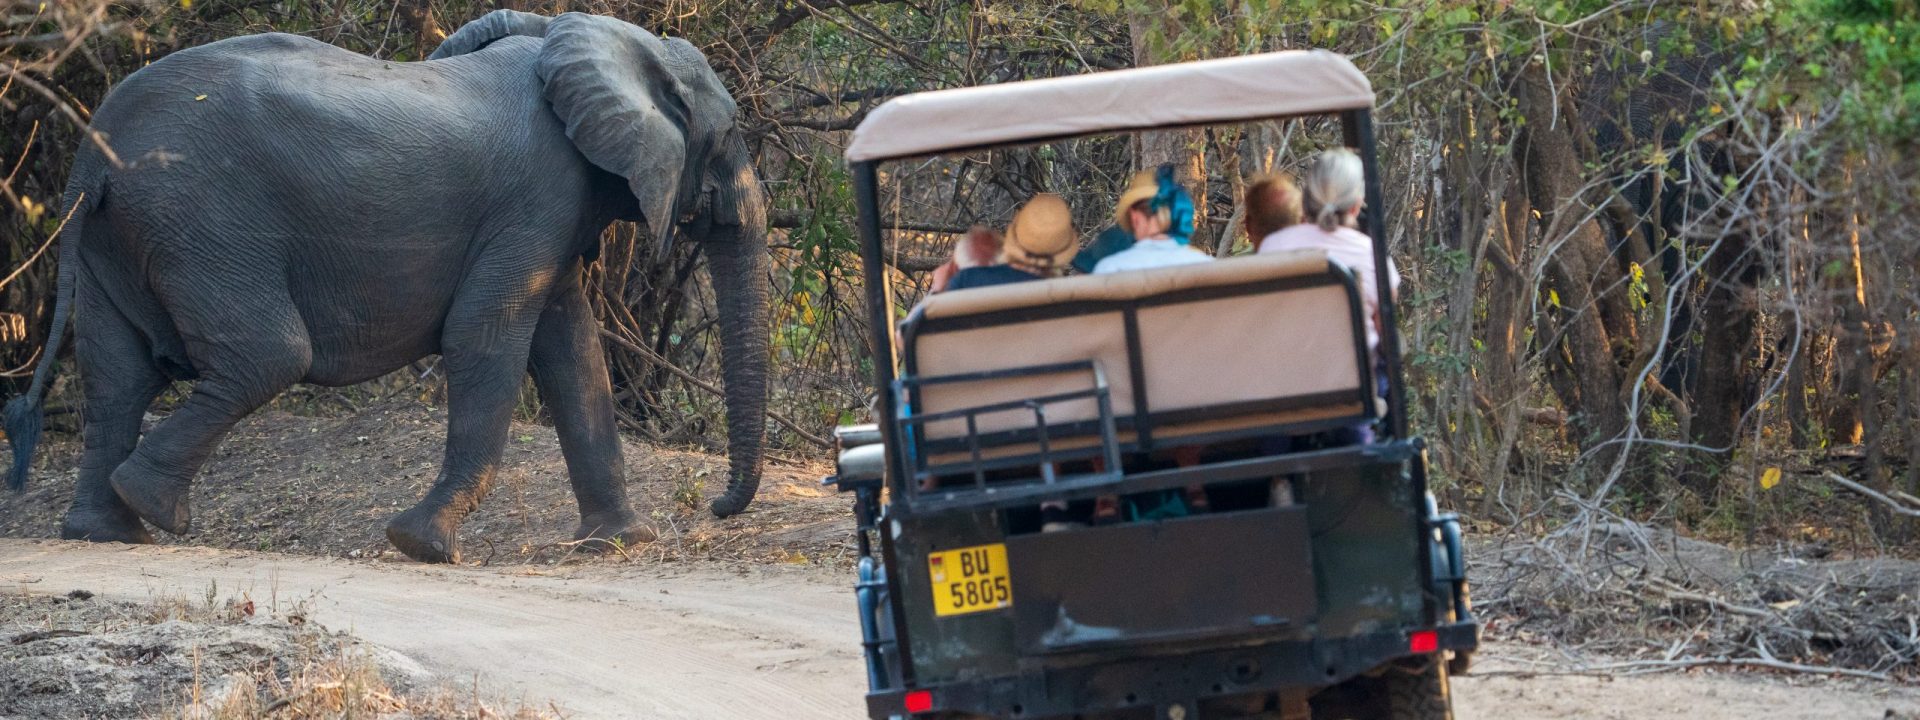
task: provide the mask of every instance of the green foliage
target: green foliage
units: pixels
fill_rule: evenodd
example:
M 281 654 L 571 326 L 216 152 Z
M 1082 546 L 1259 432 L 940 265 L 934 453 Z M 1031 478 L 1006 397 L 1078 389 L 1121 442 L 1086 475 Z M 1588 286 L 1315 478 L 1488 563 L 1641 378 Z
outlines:
M 1920 137 L 1920 3 L 1913 0 L 1799 0 L 1783 17 L 1782 35 L 1799 38 L 1799 57 L 1810 59 L 1794 67 L 1808 91 L 1817 97 L 1840 100 L 1847 112 L 1847 117 L 1868 133 L 1908 143 Z M 1833 82 L 1830 76 L 1835 69 L 1847 71 L 1842 82 Z M 1792 58 L 1780 58 L 1781 63 L 1792 63 Z

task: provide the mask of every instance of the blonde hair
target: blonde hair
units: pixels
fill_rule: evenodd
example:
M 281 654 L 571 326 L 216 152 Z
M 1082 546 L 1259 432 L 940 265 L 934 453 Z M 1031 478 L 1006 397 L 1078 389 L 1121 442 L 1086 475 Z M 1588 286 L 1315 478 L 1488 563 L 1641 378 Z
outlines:
M 1310 219 L 1329 233 L 1341 226 L 1346 213 L 1360 206 L 1365 200 L 1364 171 L 1360 158 L 1350 150 L 1341 148 L 1321 152 L 1314 156 L 1303 182 L 1303 206 Z

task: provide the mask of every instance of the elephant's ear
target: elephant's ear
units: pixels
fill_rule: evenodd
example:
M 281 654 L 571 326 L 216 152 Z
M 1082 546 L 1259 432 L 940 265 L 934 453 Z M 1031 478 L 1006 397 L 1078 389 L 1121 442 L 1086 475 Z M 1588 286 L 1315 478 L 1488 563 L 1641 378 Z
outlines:
M 682 179 L 697 178 L 704 159 L 698 149 L 712 144 L 695 112 L 700 101 L 670 68 L 666 44 L 646 30 L 613 18 L 569 12 L 552 19 L 538 63 L 546 97 L 576 148 L 593 164 L 626 180 L 648 225 L 663 245 L 669 241 L 682 210 L 692 210 L 692 205 L 683 203 Z
M 475 52 L 500 39 L 511 36 L 524 36 L 539 37 L 544 36 L 551 19 L 545 16 L 503 9 L 493 11 L 461 27 L 452 35 L 446 38 L 427 59 L 437 60 Z

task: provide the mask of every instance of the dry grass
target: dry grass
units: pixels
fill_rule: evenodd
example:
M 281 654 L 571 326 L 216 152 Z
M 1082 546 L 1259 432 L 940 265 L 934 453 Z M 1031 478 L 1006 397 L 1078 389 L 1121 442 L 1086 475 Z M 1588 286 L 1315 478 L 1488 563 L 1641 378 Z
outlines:
M 0 594 L 0 667 L 0 705 L 22 717 L 49 718 L 141 717 L 174 720 L 231 720 L 269 718 L 562 718 L 558 707 L 497 700 L 472 687 L 466 691 L 414 683 L 419 673 L 410 660 L 308 622 L 305 602 L 255 598 L 247 594 L 223 595 L 217 586 L 209 586 L 202 597 L 160 596 L 141 602 L 106 601 L 78 589 L 64 596 Z
M 217 699 L 202 697 L 197 687 L 188 701 L 155 714 L 167 720 L 252 720 L 271 717 L 302 718 L 428 718 L 452 720 L 476 720 L 497 719 L 532 720 L 564 717 L 557 706 L 541 708 L 514 702 L 487 703 L 475 693 L 464 694 L 442 689 L 411 695 L 395 689 L 383 677 L 376 662 L 365 654 L 350 652 L 309 659 L 287 679 L 265 672 L 252 683 L 238 683 Z

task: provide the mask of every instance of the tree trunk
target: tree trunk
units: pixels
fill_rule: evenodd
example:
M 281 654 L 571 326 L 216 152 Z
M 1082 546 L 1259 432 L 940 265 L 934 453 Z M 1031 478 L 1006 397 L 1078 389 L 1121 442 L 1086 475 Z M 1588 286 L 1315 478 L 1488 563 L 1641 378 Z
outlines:
M 1528 120 L 1515 147 L 1521 181 L 1544 229 L 1543 245 L 1561 245 L 1546 264 L 1548 287 L 1560 302 L 1541 303 L 1544 312 L 1553 314 L 1558 328 L 1556 354 L 1564 366 L 1554 387 L 1571 414 L 1575 441 L 1585 450 L 1619 438 L 1629 422 L 1621 402 L 1622 376 L 1609 330 L 1603 319 L 1602 296 L 1593 289 L 1613 283 L 1611 261 L 1596 266 L 1591 259 L 1608 257 L 1608 244 L 1598 223 L 1585 219 L 1592 208 L 1581 198 L 1585 173 L 1576 146 L 1572 121 L 1574 109 L 1555 93 L 1541 64 L 1529 64 L 1518 83 L 1520 109 Z M 1610 468 L 1619 449 L 1614 446 L 1594 456 L 1599 468 Z
M 1760 272 L 1749 251 L 1748 239 L 1743 235 L 1732 235 L 1722 238 L 1703 264 L 1706 290 L 1700 313 L 1703 322 L 1699 372 L 1692 397 L 1694 442 L 1713 450 L 1731 449 L 1739 437 L 1739 425 L 1751 392 L 1757 306 L 1752 295 Z

